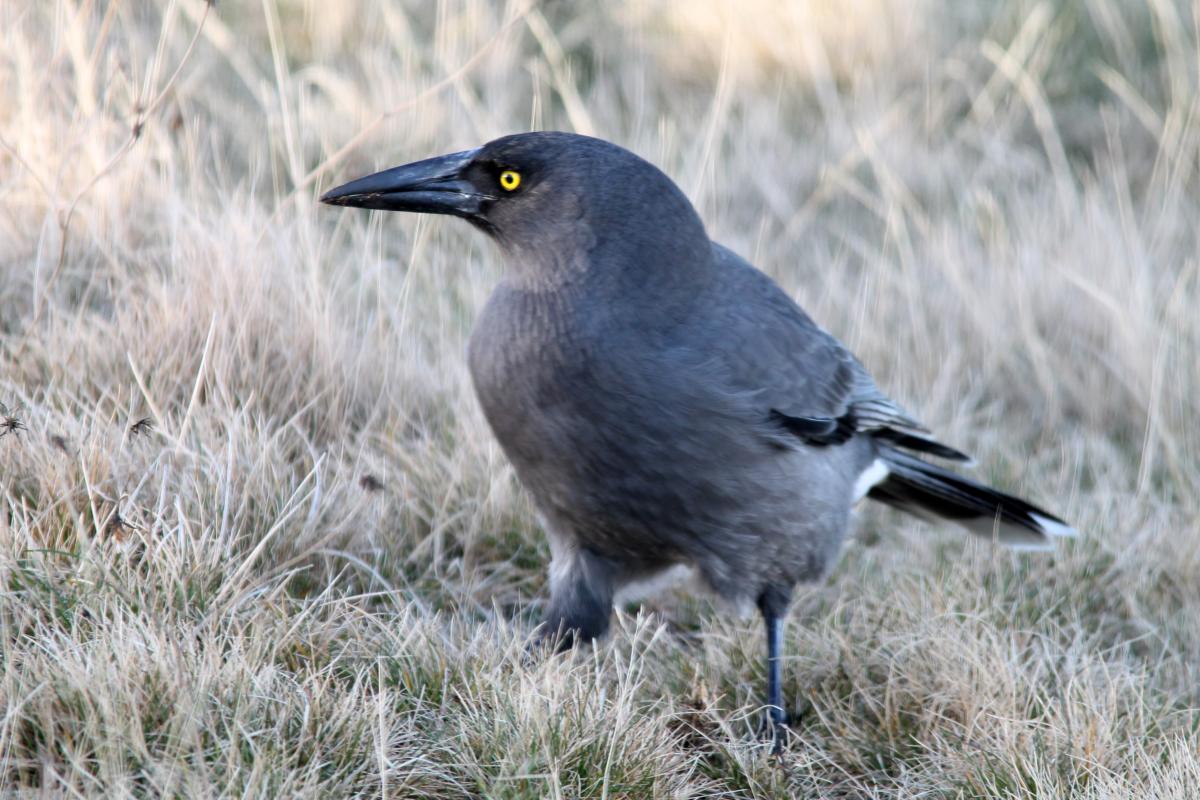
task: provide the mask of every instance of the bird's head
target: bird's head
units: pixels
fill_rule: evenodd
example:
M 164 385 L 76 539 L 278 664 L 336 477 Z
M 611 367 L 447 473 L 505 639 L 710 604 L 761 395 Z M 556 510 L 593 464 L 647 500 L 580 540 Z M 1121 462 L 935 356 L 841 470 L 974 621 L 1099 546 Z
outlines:
M 432 158 L 381 171 L 330 190 L 321 197 L 321 202 L 343 206 L 452 215 L 467 219 L 505 246 L 527 254 L 563 250 L 565 243 L 587 241 L 589 249 L 599 240 L 610 239 L 619 247 L 639 247 L 643 255 L 656 247 L 655 239 L 669 232 L 675 239 L 690 226 L 703 235 L 703 227 L 689 201 L 663 172 L 629 151 L 600 139 L 561 132 L 535 132 L 502 137 L 475 149 Z

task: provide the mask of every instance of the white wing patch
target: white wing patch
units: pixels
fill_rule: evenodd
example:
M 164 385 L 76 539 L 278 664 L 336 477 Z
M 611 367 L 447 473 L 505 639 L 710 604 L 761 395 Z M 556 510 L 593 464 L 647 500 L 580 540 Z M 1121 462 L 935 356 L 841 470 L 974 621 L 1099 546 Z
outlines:
M 863 499 L 872 487 L 885 480 L 890 473 L 889 469 L 882 459 L 875 459 L 860 475 L 855 482 L 854 489 L 853 502 L 857 503 Z

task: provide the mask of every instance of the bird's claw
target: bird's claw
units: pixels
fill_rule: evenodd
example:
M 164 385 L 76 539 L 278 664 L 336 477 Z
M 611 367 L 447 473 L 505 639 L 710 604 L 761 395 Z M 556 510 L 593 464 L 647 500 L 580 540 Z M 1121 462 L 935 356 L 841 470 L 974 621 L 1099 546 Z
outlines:
M 772 743 L 771 755 L 776 756 L 782 755 L 785 743 L 791 730 L 791 718 L 776 707 L 768 707 L 763 716 L 758 731 L 758 739 L 763 740 L 770 739 Z

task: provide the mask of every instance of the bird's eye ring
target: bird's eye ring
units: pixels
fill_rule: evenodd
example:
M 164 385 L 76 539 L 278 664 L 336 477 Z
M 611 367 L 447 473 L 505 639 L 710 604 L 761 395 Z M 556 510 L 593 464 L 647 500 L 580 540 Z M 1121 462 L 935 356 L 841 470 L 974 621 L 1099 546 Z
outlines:
M 521 182 L 521 177 L 520 173 L 514 170 L 504 170 L 499 177 L 500 186 L 507 191 L 511 192 L 517 189 Z

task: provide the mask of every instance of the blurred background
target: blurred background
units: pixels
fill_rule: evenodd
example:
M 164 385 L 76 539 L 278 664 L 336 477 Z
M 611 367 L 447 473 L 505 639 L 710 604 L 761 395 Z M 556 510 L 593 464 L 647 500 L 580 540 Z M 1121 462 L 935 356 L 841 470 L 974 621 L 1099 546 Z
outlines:
M 274 0 L 242 3 L 5 0 L 0 9 L 0 412 L 22 424 L 0 439 L 0 706 L 3 785 L 85 793 L 566 796 L 791 796 L 1184 796 L 1199 776 L 1195 667 L 1200 650 L 1200 469 L 1198 458 L 1200 7 L 1185 0 L 740 0 L 622 0 L 605 4 Z M 804 705 L 789 772 L 769 766 L 750 732 L 761 675 L 756 626 L 713 614 L 702 599 L 666 598 L 651 617 L 631 607 L 613 640 L 580 662 L 519 669 L 522 632 L 538 617 L 548 551 L 534 515 L 478 412 L 462 362 L 469 326 L 504 268 L 483 236 L 451 220 L 343 212 L 316 204 L 321 190 L 377 169 L 532 129 L 566 129 L 614 140 L 663 168 L 692 198 L 713 236 L 768 272 L 944 440 L 980 456 L 979 475 L 1064 515 L 1084 534 L 1054 557 L 1011 556 L 947 530 L 866 508 L 838 572 L 802 596 L 791 632 L 788 692 Z

